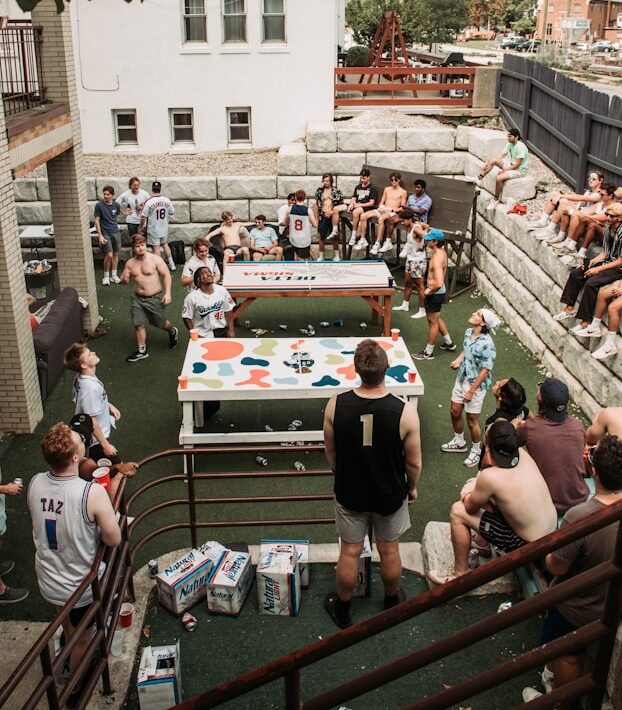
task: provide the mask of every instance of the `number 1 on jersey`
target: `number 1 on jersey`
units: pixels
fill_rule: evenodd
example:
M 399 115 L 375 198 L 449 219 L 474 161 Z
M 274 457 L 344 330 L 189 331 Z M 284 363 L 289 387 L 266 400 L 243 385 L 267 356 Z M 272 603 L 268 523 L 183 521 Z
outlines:
M 373 414 L 365 414 L 360 416 L 360 420 L 363 425 L 363 446 L 372 446 L 373 438 Z

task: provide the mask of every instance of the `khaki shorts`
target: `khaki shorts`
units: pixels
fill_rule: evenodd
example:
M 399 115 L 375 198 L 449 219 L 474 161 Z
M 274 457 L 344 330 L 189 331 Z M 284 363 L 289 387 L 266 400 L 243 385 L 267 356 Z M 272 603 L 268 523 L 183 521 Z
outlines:
M 467 414 L 477 414 L 481 413 L 483 403 L 487 390 L 485 389 L 478 389 L 472 397 L 470 401 L 465 402 L 464 397 L 467 391 L 471 389 L 471 384 L 466 379 L 460 382 L 456 380 L 451 396 L 451 401 L 459 404 L 463 404 Z
M 162 292 L 149 296 L 141 296 L 133 294 L 131 300 L 131 318 L 133 326 L 143 326 L 148 323 L 158 328 L 162 328 L 167 320 L 165 314 L 165 307 L 162 303 Z
M 335 510 L 336 526 L 338 534 L 345 542 L 352 543 L 363 542 L 365 536 L 372 526 L 376 540 L 391 542 L 399 539 L 411 526 L 407 499 L 405 499 L 401 507 L 392 514 L 385 516 L 370 512 L 361 512 L 352 511 L 344 507 L 335 500 Z

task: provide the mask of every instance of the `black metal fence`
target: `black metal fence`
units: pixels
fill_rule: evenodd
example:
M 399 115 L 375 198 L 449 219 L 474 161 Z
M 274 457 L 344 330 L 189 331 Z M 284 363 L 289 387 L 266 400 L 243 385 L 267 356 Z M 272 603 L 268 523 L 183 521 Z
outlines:
M 41 105 L 45 102 L 44 90 L 40 82 L 41 74 L 41 55 L 40 51 L 42 28 L 30 25 L 20 24 L 10 25 L 0 30 L 0 89 L 4 106 L 5 117 L 11 116 Z
M 550 167 L 578 191 L 584 188 L 587 171 L 597 169 L 604 173 L 606 181 L 622 184 L 622 97 L 595 90 L 543 64 L 527 58 L 505 54 L 498 91 L 498 105 L 508 122 L 519 129 L 532 150 Z

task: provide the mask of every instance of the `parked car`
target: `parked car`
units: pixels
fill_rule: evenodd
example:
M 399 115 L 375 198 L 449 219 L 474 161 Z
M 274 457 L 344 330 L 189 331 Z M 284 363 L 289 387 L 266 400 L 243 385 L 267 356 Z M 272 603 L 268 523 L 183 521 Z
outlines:
M 614 43 L 608 40 L 598 40 L 592 44 L 592 51 L 597 52 L 612 52 L 616 50 Z
M 524 42 L 518 47 L 517 46 L 518 51 L 525 52 L 539 52 L 541 45 L 541 40 L 537 39 L 531 39 Z
M 506 37 L 501 41 L 500 46 L 501 49 L 515 49 L 516 45 L 519 41 L 524 38 L 518 37 Z
M 576 42 L 575 49 L 578 51 L 587 52 L 591 51 L 592 47 L 591 43 L 587 41 Z
M 529 39 L 522 37 L 516 41 L 516 42 L 513 48 L 517 51 L 523 51 L 523 47 L 527 45 L 530 41 Z

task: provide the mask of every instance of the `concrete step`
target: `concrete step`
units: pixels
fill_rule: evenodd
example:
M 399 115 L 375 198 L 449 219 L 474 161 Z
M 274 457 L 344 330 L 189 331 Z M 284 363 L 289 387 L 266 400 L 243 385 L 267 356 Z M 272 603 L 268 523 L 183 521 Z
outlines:
M 426 576 L 429 570 L 441 570 L 448 575 L 453 570 L 454 558 L 450 532 L 450 524 L 446 522 L 431 521 L 425 527 L 421 545 L 424 569 Z M 492 594 L 508 595 L 517 592 L 517 583 L 514 575 L 508 574 L 468 592 L 465 596 L 484 596 Z M 480 556 L 480 564 L 485 564 L 490 561 Z M 431 590 L 436 586 L 428 578 L 428 584 Z

